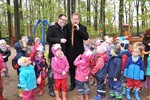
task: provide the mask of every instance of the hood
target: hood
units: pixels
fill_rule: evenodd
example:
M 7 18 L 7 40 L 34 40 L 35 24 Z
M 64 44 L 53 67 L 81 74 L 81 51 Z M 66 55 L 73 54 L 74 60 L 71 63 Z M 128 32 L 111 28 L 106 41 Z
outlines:
M 61 58 L 59 57 L 57 56 L 56 53 L 57 49 L 61 48 L 60 44 L 57 44 L 57 43 L 53 45 L 51 49 L 52 52 L 55 57 L 59 58 Z M 62 57 L 61 57 L 62 59 L 64 57 L 64 53 L 62 51 Z
M 92 58 L 92 51 L 91 50 L 88 50 L 84 51 L 84 52 L 81 57 L 83 59 L 88 61 L 89 60 Z
M 129 58 L 131 55 L 131 53 L 127 50 L 123 50 L 122 52 L 121 50 L 121 55 L 125 55 L 124 54 L 128 56 Z
M 109 61 L 108 60 L 108 54 L 106 53 L 101 53 L 103 54 L 99 54 L 95 55 L 98 57 L 95 58 L 97 58 L 101 57 L 104 61 L 105 62 Z

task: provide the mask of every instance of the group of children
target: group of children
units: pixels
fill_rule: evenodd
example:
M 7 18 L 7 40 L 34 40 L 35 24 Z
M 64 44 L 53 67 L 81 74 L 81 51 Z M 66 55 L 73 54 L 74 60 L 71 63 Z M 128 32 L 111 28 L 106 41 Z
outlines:
M 140 100 L 139 93 L 142 86 L 142 81 L 144 78 L 145 73 L 144 68 L 144 63 L 141 54 L 150 54 L 150 52 L 144 52 L 143 47 L 136 43 L 131 47 L 126 37 L 118 37 L 116 43 L 114 43 L 113 38 L 107 36 L 103 41 L 98 39 L 92 44 L 88 40 L 85 44 L 85 51 L 81 54 L 75 59 L 74 64 L 76 67 L 76 75 L 75 77 L 76 81 L 76 85 L 80 100 L 89 100 L 90 87 L 89 82 L 90 77 L 96 79 L 97 85 L 97 90 L 95 95 L 94 100 L 101 100 L 105 97 L 106 91 L 105 86 L 108 81 L 109 88 L 109 95 L 108 100 L 121 100 L 124 94 L 127 100 L 131 100 L 130 92 L 134 89 L 134 96 L 136 100 Z M 49 65 L 52 67 L 54 74 L 54 83 L 55 81 L 54 87 L 56 98 L 56 100 L 61 100 L 60 93 L 62 93 L 62 99 L 67 100 L 66 94 L 67 90 L 67 85 L 66 81 L 68 76 L 69 64 L 67 59 L 61 49 L 61 44 L 54 44 L 51 49 L 54 56 L 51 60 L 51 65 L 48 64 L 45 58 L 44 53 L 43 47 L 40 41 L 40 38 L 35 38 L 35 44 L 32 50 L 28 49 L 27 44 L 28 38 L 24 35 L 19 41 L 15 43 L 14 47 L 16 50 L 16 56 L 13 58 L 12 63 L 13 68 L 17 70 L 18 78 L 18 85 L 19 91 L 19 95 L 25 100 L 35 100 L 36 87 L 38 87 L 40 97 L 43 93 L 43 89 L 45 84 L 46 71 Z M 10 57 L 11 52 L 8 45 L 7 45 L 5 40 L 0 40 L 0 73 L 3 72 L 5 73 L 5 76 L 9 76 L 7 67 L 6 63 L 8 60 L 9 55 Z M 147 60 L 148 60 L 148 64 L 146 67 L 146 71 L 147 79 L 145 83 L 145 87 L 149 89 L 150 88 L 149 84 L 150 80 L 149 75 L 150 77 L 150 55 Z M 2 87 L 1 76 L 0 78 L 0 100 L 5 100 L 2 94 Z M 150 100 L 150 94 L 147 98 Z

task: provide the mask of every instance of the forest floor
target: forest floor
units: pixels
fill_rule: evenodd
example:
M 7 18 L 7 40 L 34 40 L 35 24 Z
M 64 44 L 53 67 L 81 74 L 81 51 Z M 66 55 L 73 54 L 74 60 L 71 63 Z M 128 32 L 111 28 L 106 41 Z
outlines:
M 3 73 L 2 75 L 3 79 L 4 89 L 3 93 L 5 97 L 9 100 L 20 100 L 22 99 L 18 96 L 17 91 L 17 87 L 16 89 L 17 83 L 17 75 L 16 70 L 13 69 L 11 65 L 11 62 L 13 58 L 16 54 L 16 52 L 14 48 L 11 48 L 11 51 L 12 53 L 7 64 L 8 64 L 9 69 L 9 73 L 10 77 L 5 77 Z M 55 100 L 55 98 L 50 96 L 49 95 L 48 87 L 47 84 L 44 88 L 44 94 L 42 96 L 38 96 L 38 88 L 37 91 L 36 96 L 36 100 Z M 77 89 L 75 89 L 75 90 L 67 92 L 67 96 L 68 100 L 79 100 L 78 97 Z M 96 88 L 95 86 L 91 86 L 91 91 L 89 96 L 90 98 L 90 100 L 94 100 L 93 97 L 94 97 L 96 92 Z M 141 100 L 146 100 L 147 93 L 145 89 L 143 87 L 140 93 Z M 107 99 L 109 92 L 108 85 L 106 86 L 107 90 L 106 97 L 105 96 L 104 100 L 108 100 Z M 133 94 L 133 92 L 131 92 L 132 98 L 132 100 L 135 100 Z M 69 88 L 70 83 L 69 82 L 69 77 L 67 83 Z M 126 100 L 124 96 L 122 100 Z M 47 82 L 47 77 L 46 80 Z

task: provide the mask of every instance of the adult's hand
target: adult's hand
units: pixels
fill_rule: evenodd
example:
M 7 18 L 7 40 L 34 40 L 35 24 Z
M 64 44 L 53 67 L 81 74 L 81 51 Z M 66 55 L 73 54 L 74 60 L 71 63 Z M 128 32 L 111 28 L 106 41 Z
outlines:
M 74 24 L 74 27 L 76 27 L 76 30 L 79 30 L 79 25 L 78 24 Z
M 63 38 L 59 41 L 62 43 L 66 43 L 67 40 L 64 38 Z

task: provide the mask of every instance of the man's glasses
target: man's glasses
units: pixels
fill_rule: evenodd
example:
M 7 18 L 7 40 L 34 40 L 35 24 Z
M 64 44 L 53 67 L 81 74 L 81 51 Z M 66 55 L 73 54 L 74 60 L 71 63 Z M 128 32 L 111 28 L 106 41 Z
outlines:
M 65 19 L 60 18 L 60 20 L 62 20 L 66 22 L 68 21 Z

